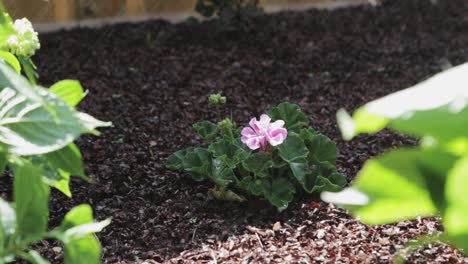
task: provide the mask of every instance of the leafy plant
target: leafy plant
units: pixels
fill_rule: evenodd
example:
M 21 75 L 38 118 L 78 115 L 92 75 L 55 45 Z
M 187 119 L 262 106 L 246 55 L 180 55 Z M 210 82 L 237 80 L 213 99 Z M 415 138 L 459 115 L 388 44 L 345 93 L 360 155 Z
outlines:
M 28 78 L 31 83 L 36 84 L 36 80 L 37 76 L 36 71 L 36 67 L 31 58 L 40 47 L 38 35 L 34 30 L 29 20 L 25 18 L 17 20 L 13 22 L 9 15 L 5 11 L 1 0 L 0 2 L 0 60 L 4 60 L 8 64 L 19 74 L 22 70 Z
M 258 7 L 258 0 L 198 0 L 195 8 L 198 13 L 205 17 L 209 18 L 214 16 L 218 17 L 219 26 L 223 31 L 244 30 L 249 29 L 250 22 L 250 18 L 263 13 L 263 9 Z
M 109 125 L 73 108 L 82 97 L 82 90 L 78 83 L 60 82 L 50 90 L 34 86 L 4 63 L 0 62 L 0 176 L 8 168 L 14 173 L 13 194 L 13 203 L 0 198 L 0 263 L 12 262 L 16 256 L 34 263 L 49 263 L 39 255 L 39 253 L 30 249 L 31 245 L 45 238 L 59 239 L 63 243 L 66 263 L 100 263 L 100 248 L 99 243 L 93 234 L 109 224 L 109 220 L 94 224 L 91 208 L 87 205 L 81 205 L 73 209 L 66 216 L 60 227 L 48 231 L 48 205 L 50 193 L 50 187 L 54 187 L 66 195 L 71 196 L 69 182 L 72 175 L 87 179 L 84 173 L 80 150 L 72 143 L 81 133 L 96 133 L 95 128 Z
M 50 187 L 56 188 L 68 197 L 72 195 L 69 188 L 70 176 L 76 176 L 88 180 L 84 172 L 81 153 L 73 141 L 85 133 L 99 134 L 95 128 L 109 125 L 73 108 L 84 98 L 85 94 L 79 82 L 70 80 L 58 82 L 48 90 L 36 85 L 34 66 L 30 57 L 39 46 L 37 36 L 28 20 L 18 20 L 13 24 L 0 3 L 0 176 L 8 169 L 14 174 L 13 191 L 13 202 L 8 202 L 0 197 L 0 263 L 13 262 L 17 256 L 33 263 L 50 263 L 37 252 L 31 249 L 32 245 L 43 239 L 59 239 L 64 245 L 64 253 L 65 263 L 100 263 L 100 244 L 94 234 L 109 224 L 110 220 L 95 223 L 90 205 L 81 205 L 74 208 L 67 214 L 59 227 L 49 231 L 48 224 Z M 29 81 L 19 74 L 22 66 Z
M 369 103 L 358 109 L 351 118 L 343 109 L 338 114 L 338 121 L 344 137 L 350 139 L 360 133 L 375 133 L 386 127 L 398 132 L 421 139 L 419 146 L 398 148 L 366 162 L 352 186 L 340 193 L 322 193 L 322 199 L 342 205 L 368 224 L 381 224 L 394 222 L 404 219 L 412 219 L 425 216 L 441 215 L 445 233 L 438 238 L 468 251 L 468 200 L 465 195 L 465 189 L 468 183 L 468 90 L 466 86 L 468 73 L 468 64 L 463 64 L 435 76 L 415 86 L 387 96 Z
M 193 126 L 200 137 L 210 142 L 208 147 L 191 147 L 176 152 L 168 158 L 167 167 L 172 170 L 188 173 L 196 181 L 212 181 L 216 187 L 209 192 L 216 198 L 240 201 L 253 197 L 260 197 L 266 199 L 280 211 L 286 209 L 296 193 L 302 192 L 309 193 L 340 190 L 347 181 L 344 176 L 336 172 L 335 166 L 337 151 L 335 143 L 325 136 L 317 133 L 309 127 L 307 118 L 298 105 L 283 103 L 270 110 L 269 115 L 263 115 L 259 121 L 254 118 L 250 121 L 250 126 L 241 130 L 229 119 L 225 119 L 217 124 L 207 121 L 198 122 Z

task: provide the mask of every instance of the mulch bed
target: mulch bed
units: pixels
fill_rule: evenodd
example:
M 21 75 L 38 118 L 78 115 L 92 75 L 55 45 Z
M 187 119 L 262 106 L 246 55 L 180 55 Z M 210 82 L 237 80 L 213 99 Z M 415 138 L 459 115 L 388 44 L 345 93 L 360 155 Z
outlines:
M 87 174 L 95 180 L 95 185 L 73 179 L 73 199 L 69 199 L 55 192 L 51 204 L 51 224 L 56 226 L 71 207 L 83 203 L 91 203 L 99 220 L 112 216 L 112 224 L 98 235 L 104 248 L 103 263 L 163 262 L 179 263 L 388 263 L 406 242 L 420 235 L 440 232 L 442 228 L 436 219 L 429 218 L 376 227 L 363 225 L 349 216 L 342 210 L 320 202 L 316 197 L 299 198 L 282 214 L 261 201 L 238 203 L 216 201 L 207 196 L 210 183 L 194 183 L 188 176 L 166 170 L 164 164 L 170 154 L 184 147 L 200 144 L 201 140 L 195 136 L 190 124 L 203 119 L 215 119 L 215 112 L 207 105 L 206 98 L 211 92 L 222 91 L 228 96 L 228 104 L 222 114 L 231 115 L 240 125 L 279 102 L 288 101 L 300 104 L 308 115 L 314 128 L 335 140 L 339 147 L 338 169 L 352 180 L 365 160 L 393 147 L 415 144 L 413 140 L 386 131 L 370 136 L 361 136 L 349 143 L 342 140 L 336 125 L 335 114 L 341 107 L 352 110 L 368 101 L 417 83 L 451 64 L 456 65 L 468 60 L 468 6 L 465 0 L 439 0 L 435 5 L 429 0 L 393 0 L 376 7 L 366 6 L 327 11 L 286 12 L 261 16 L 254 20 L 252 32 L 245 33 L 215 33 L 211 22 L 199 25 L 173 24 L 163 21 L 113 25 L 98 29 L 79 29 L 41 35 L 42 47 L 36 59 L 42 84 L 51 84 L 61 79 L 78 79 L 91 92 L 79 108 L 103 120 L 113 121 L 114 127 L 102 130 L 101 137 L 85 136 L 78 141 L 84 156 Z M 458 263 L 468 262 L 458 251 L 445 245 L 429 245 L 407 255 L 411 263 Z M 45 241 L 38 247 L 55 262 L 61 263 L 62 255 L 55 242 Z

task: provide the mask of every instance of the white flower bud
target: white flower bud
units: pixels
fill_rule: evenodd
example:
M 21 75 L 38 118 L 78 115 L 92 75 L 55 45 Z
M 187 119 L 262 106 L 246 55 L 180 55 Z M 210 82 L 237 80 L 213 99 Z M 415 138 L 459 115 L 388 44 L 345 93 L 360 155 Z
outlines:
M 28 19 L 25 18 L 14 21 L 13 28 L 15 30 L 15 34 L 11 35 L 6 41 L 5 48 L 15 55 L 19 56 L 23 56 L 30 57 L 35 54 L 36 50 L 40 48 L 38 33 L 34 31 L 33 27 L 31 23 Z

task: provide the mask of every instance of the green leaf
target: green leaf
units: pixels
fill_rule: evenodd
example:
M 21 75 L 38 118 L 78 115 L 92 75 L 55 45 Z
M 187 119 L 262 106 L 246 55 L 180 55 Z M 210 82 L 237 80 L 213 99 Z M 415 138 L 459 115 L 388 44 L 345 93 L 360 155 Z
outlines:
M 100 263 L 101 247 L 98 240 L 92 233 L 99 231 L 106 225 L 108 224 L 108 220 L 100 224 L 94 225 L 92 209 L 89 205 L 79 205 L 67 213 L 62 223 L 58 229 L 54 231 L 56 235 L 64 244 L 64 251 L 65 263 L 70 264 L 77 264 L 86 263 L 95 264 Z M 91 225 L 92 228 L 87 228 Z
M 83 165 L 82 156 L 79 149 L 75 144 L 72 143 L 59 150 L 49 153 L 45 154 L 47 159 L 54 168 L 58 169 L 71 175 L 85 177 Z
M 99 264 L 101 257 L 101 246 L 97 238 L 93 235 L 89 235 L 84 238 L 66 243 L 64 246 L 64 264 L 80 264 L 84 263 L 89 264 Z
M 466 187 L 468 183 L 468 156 L 465 156 L 458 160 L 448 174 L 445 189 L 446 200 L 448 205 L 446 210 L 443 215 L 443 223 L 449 239 L 451 243 L 461 248 L 466 251 L 468 250 L 468 224 L 466 220 L 468 217 L 468 201 L 466 198 Z
M 277 207 L 278 211 L 284 211 L 288 206 L 290 201 L 292 201 L 295 190 L 294 186 L 285 178 L 275 178 L 271 183 L 271 187 L 269 191 L 265 192 L 265 196 L 271 204 Z
M 193 127 L 200 136 L 204 139 L 209 141 L 212 140 L 218 131 L 218 126 L 215 124 L 209 121 L 201 121 L 194 124 Z
M 46 159 L 44 157 L 41 162 L 43 163 L 40 165 L 42 168 L 42 181 L 46 184 L 57 189 L 65 195 L 70 198 L 72 197 L 69 184 L 70 184 L 70 174 L 63 171 L 58 171 L 52 167 L 48 164 Z
M 36 72 L 36 67 L 31 59 L 27 57 L 22 56 L 18 56 L 18 59 L 20 63 L 22 66 L 24 72 L 28 79 L 31 84 L 36 85 L 36 80 L 38 76 Z
M 4 249 L 13 235 L 15 234 L 16 228 L 16 214 L 14 209 L 9 203 L 4 200 L 0 198 L 0 249 Z
M 74 107 L 79 104 L 85 96 L 86 95 L 79 81 L 73 80 L 63 80 L 56 83 L 49 88 L 49 91 L 55 94 L 71 106 Z
M 284 102 L 275 107 L 270 110 L 269 115 L 273 120 L 281 120 L 285 121 L 285 126 L 288 132 L 299 132 L 300 129 L 308 125 L 308 119 L 306 115 L 302 112 L 301 108 L 297 105 Z
M 289 163 L 289 165 L 294 177 L 296 178 L 303 188 L 303 189 L 309 193 L 312 193 L 314 190 L 315 183 L 317 176 L 317 171 L 312 171 L 309 167 L 307 160 L 303 158 L 299 159 L 298 159 L 294 162 Z
M 48 186 L 43 183 L 41 177 L 42 173 L 41 169 L 32 165 L 25 161 L 22 165 L 16 165 L 13 167 L 14 173 L 14 198 L 17 221 L 18 232 L 23 235 L 28 236 L 41 236 L 46 231 L 48 223 L 48 217 L 49 213 L 48 209 L 49 193 L 50 191 Z
M 94 133 L 96 127 L 105 126 L 109 126 L 110 123 L 101 122 L 86 114 L 82 113 L 76 111 L 54 95 L 42 88 L 38 87 L 32 87 L 23 77 L 18 75 L 11 69 L 7 66 L 0 63 L 0 144 L 5 144 L 11 154 L 20 155 L 20 156 L 42 154 L 58 150 L 73 142 L 77 137 L 84 133 Z
M 310 128 L 302 128 L 299 133 L 300 138 L 305 142 L 311 141 L 316 137 L 317 133 L 313 129 L 309 127 Z
M 185 171 L 189 172 L 194 180 L 199 181 L 205 180 L 211 176 L 211 159 L 210 154 L 207 149 L 201 148 L 195 148 L 191 150 L 193 151 L 188 152 L 183 160 L 183 167 Z
M 24 158 L 24 159 L 30 162 L 34 166 L 41 169 L 42 177 L 43 184 L 44 183 L 59 190 L 68 197 L 71 197 L 71 193 L 69 185 L 70 179 L 70 174 L 66 172 L 56 168 L 52 166 L 45 156 L 46 155 L 35 155 L 31 156 Z
M 179 171 L 183 171 L 184 170 L 183 161 L 185 158 L 188 152 L 193 152 L 194 147 L 191 147 L 186 149 L 180 150 L 169 156 L 169 157 L 166 163 L 166 167 L 171 170 Z
M 15 34 L 15 30 L 13 29 L 11 17 L 6 13 L 0 0 L 0 46 L 4 46 L 5 43 L 12 34 Z
M 222 187 L 227 187 L 228 184 L 235 178 L 233 170 L 222 161 L 217 159 L 213 159 L 212 164 L 212 170 L 211 177 L 210 177 L 214 183 Z
M 290 133 L 292 134 L 289 134 L 286 140 L 280 145 L 278 147 L 280 157 L 285 161 L 289 163 L 293 162 L 299 159 L 303 159 L 307 157 L 309 155 L 309 151 L 305 145 L 303 140 L 296 134 Z
M 337 149 L 336 145 L 332 140 L 327 137 L 320 134 L 315 136 L 312 140 L 306 142 L 307 147 L 310 153 L 309 156 L 312 162 L 317 163 L 328 162 L 332 164 L 335 164 L 337 156 Z
M 387 153 L 373 160 L 368 161 L 358 175 L 353 186 L 356 190 L 367 195 L 369 201 L 366 205 L 356 204 L 358 206 L 353 206 L 354 201 L 351 198 L 340 202 L 345 205 L 348 204 L 348 208 L 363 221 L 370 224 L 381 224 L 395 222 L 404 219 L 412 219 L 421 216 L 428 216 L 437 213 L 437 209 L 431 198 L 431 194 L 428 187 L 428 182 L 432 179 L 425 179 L 426 176 L 417 164 L 422 164 L 425 159 L 427 160 L 427 152 L 424 152 L 419 149 L 399 149 Z M 330 197 L 339 197 L 340 193 L 330 194 Z M 435 167 L 440 164 L 434 164 Z
M 244 168 L 248 171 L 253 173 L 257 177 L 265 177 L 269 176 L 270 172 L 270 168 L 272 168 L 273 164 L 272 157 L 261 153 L 254 153 L 242 162 Z
M 0 51 L 0 59 L 2 59 L 7 63 L 18 73 L 22 72 L 21 71 L 21 67 L 20 63 L 16 57 L 12 53 L 4 51 Z
M 7 159 L 5 153 L 0 152 L 0 178 L 4 172 L 6 168 L 7 163 Z
M 468 110 L 466 106 L 466 100 L 468 100 L 468 91 L 464 84 L 468 82 L 468 62 L 460 66 L 454 67 L 414 86 L 389 95 L 369 103 L 358 109 L 352 118 L 342 110 L 337 115 L 339 125 L 345 139 L 350 139 L 360 133 L 376 133 L 387 125 L 393 129 L 417 137 L 428 137 L 442 145 L 466 136 L 466 124 L 468 120 Z
M 245 147 L 245 145 L 241 144 L 235 144 L 226 139 L 221 138 L 216 141 L 209 146 L 208 150 L 212 153 L 214 157 L 224 162 L 231 168 L 235 167 L 245 159 L 249 156 L 249 151 Z
M 57 229 L 63 232 L 64 232 L 69 229 L 80 225 L 92 223 L 94 222 L 93 215 L 92 207 L 86 204 L 81 205 L 75 207 L 66 214 L 59 228 Z
M 342 175 L 338 173 L 334 173 L 328 178 L 322 176 L 318 176 L 316 180 L 316 183 L 312 191 L 313 192 L 337 192 L 342 190 L 346 183 L 346 178 Z
M 41 256 L 38 252 L 34 250 L 30 250 L 28 253 L 28 254 L 30 258 L 26 259 L 25 257 L 26 260 L 32 260 L 34 264 L 50 264 L 50 262 Z

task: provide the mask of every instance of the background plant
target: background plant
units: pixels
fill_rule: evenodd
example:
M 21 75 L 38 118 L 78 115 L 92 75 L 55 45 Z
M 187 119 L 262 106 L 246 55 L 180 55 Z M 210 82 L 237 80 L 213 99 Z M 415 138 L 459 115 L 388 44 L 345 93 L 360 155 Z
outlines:
M 23 50 L 13 50 L 23 54 L 13 54 L 10 46 L 1 52 L 0 69 L 0 177 L 8 169 L 13 175 L 13 201 L 9 202 L 0 197 L 0 263 L 12 262 L 18 257 L 34 263 L 49 263 L 39 253 L 31 249 L 31 246 L 43 239 L 59 239 L 64 245 L 64 263 L 100 263 L 100 243 L 94 234 L 109 224 L 109 220 L 95 223 L 93 219 L 92 210 L 89 205 L 80 205 L 68 212 L 59 227 L 49 230 L 48 224 L 50 187 L 54 187 L 70 198 L 71 196 L 69 185 L 71 175 L 88 180 L 84 172 L 81 153 L 73 141 L 84 133 L 98 134 L 95 128 L 109 125 L 75 109 L 76 105 L 84 98 L 85 94 L 79 82 L 67 80 L 56 83 L 49 90 L 35 85 L 35 78 L 25 71 L 29 81 L 19 74 L 24 59 L 32 64 L 29 57 L 22 57 L 31 55 L 35 48 L 27 53 Z M 1 10 L 0 15 L 0 48 L 12 36 L 18 33 L 14 31 L 9 16 Z
M 198 0 L 195 8 L 198 13 L 207 18 L 214 17 L 218 18 L 219 27 L 223 30 L 227 31 L 236 30 L 245 30 L 249 29 L 250 23 L 250 18 L 253 16 L 258 15 L 263 13 L 263 9 L 258 6 L 258 0 Z
M 216 186 L 210 193 L 217 198 L 242 201 L 252 197 L 260 197 L 265 199 L 281 211 L 287 208 L 295 193 L 312 193 L 324 191 L 339 191 L 346 182 L 345 177 L 337 172 L 335 166 L 337 151 L 335 143 L 325 136 L 317 133 L 309 126 L 307 118 L 298 105 L 283 103 L 270 110 L 268 114 L 273 120 L 284 120 L 288 135 L 285 141 L 280 145 L 266 149 L 253 151 L 248 148 L 241 140 L 240 130 L 231 119 L 226 119 L 216 124 L 209 121 L 202 121 L 192 125 L 198 134 L 208 142 L 208 147 L 191 147 L 178 151 L 169 157 L 167 164 L 169 169 L 188 173 L 196 181 L 212 181 Z
M 463 64 L 433 77 L 415 86 L 371 102 L 356 110 L 352 118 L 342 110 L 338 113 L 338 121 L 344 137 L 350 139 L 360 133 L 375 133 L 386 127 L 398 132 L 420 139 L 420 145 L 413 147 L 404 147 L 393 150 L 366 162 L 352 186 L 341 193 L 324 193 L 322 196 L 324 200 L 341 204 L 367 224 L 381 224 L 419 217 L 437 215 L 441 215 L 445 233 L 439 239 L 468 251 L 468 200 L 465 194 L 465 189 L 468 184 L 468 92 L 466 85 L 468 81 L 468 64 Z

